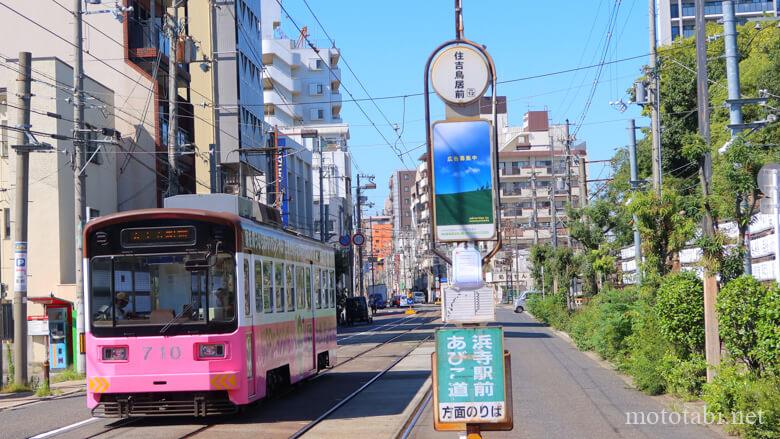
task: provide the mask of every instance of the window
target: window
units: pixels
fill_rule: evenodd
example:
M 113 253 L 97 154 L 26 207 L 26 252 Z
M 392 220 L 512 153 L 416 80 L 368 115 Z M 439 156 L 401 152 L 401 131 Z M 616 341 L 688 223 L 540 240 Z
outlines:
M 335 285 L 336 287 L 335 279 L 335 275 L 334 271 L 330 271 L 330 285 L 331 303 L 331 307 L 335 308 L 336 302 Z
M 410 188 L 407 186 L 408 187 L 404 187 L 404 191 L 405 193 L 409 193 L 410 192 Z
M 294 281 L 295 273 L 295 266 L 288 264 L 286 267 L 286 290 L 287 294 L 286 299 L 287 307 L 287 311 L 295 311 L 295 285 Z
M 306 309 L 312 309 L 312 293 L 311 272 L 311 268 L 305 268 L 305 277 L 306 299 Z
M 284 263 L 275 262 L 274 265 L 274 280 L 275 302 L 275 306 L 276 312 L 285 312 L 284 301 Z
M 676 1 L 677 0 L 672 0 L 676 3 L 671 4 L 670 7 L 670 14 L 671 18 L 678 18 L 679 16 L 679 6 L 676 2 Z
M 318 58 L 316 59 L 311 59 L 309 64 L 311 69 L 314 70 L 321 70 L 325 68 L 326 68 L 326 66 L 323 60 Z
M 324 111 L 325 110 L 321 109 L 312 108 L 311 110 L 310 108 L 310 118 L 313 120 L 322 120 L 324 117 Z
M 269 261 L 265 261 L 263 264 L 263 277 L 262 281 L 263 289 L 263 305 L 265 313 L 269 313 L 273 312 L 273 297 L 272 280 L 273 264 Z
M 322 292 L 321 277 L 321 273 L 319 269 L 315 268 L 314 271 L 314 286 L 316 290 L 315 304 L 317 309 L 322 309 Z
M 4 127 L 0 128 L 0 153 L 4 158 L 8 156 L 9 151 L 8 146 L 8 137 L 7 128 L 4 126 L 8 123 L 5 121 L 0 121 Z
M 244 312 L 247 316 L 251 314 L 251 306 L 250 283 L 250 273 L 249 260 L 247 256 L 243 262 L 243 282 Z
M 84 133 L 83 135 L 86 145 L 85 152 L 86 156 L 86 160 L 90 163 L 97 165 L 102 164 L 102 157 L 99 151 L 100 145 L 96 141 L 99 133 L 94 132 Z
M 255 260 L 254 266 L 255 286 L 255 309 L 257 313 L 262 312 L 263 308 L 263 283 L 262 268 L 262 264 L 260 260 Z
M 304 271 L 303 267 L 296 267 L 296 281 L 297 305 L 299 309 L 305 309 L 306 305 L 305 294 L 305 288 Z
M 4 219 L 4 239 L 10 239 L 11 235 L 11 221 L 10 208 L 5 208 L 3 209 Z
M 407 180 L 409 179 L 409 175 L 407 174 L 403 174 L 403 180 Z
M 309 84 L 309 94 L 312 95 L 321 95 L 324 93 L 324 89 L 323 84 L 319 84 L 313 83 L 315 84 Z

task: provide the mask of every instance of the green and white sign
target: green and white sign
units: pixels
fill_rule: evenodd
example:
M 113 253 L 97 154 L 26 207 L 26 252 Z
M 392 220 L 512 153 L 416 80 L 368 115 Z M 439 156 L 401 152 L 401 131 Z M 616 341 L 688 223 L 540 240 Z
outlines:
M 503 423 L 507 417 L 507 405 L 505 391 L 505 377 L 503 351 L 503 330 L 499 327 L 440 329 L 436 331 L 436 369 L 434 387 L 436 394 L 436 407 L 438 420 L 442 423 Z

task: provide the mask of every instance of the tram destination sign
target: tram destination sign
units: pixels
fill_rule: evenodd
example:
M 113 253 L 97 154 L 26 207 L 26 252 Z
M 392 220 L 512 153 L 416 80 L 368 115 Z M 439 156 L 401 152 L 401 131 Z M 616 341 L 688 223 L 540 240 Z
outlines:
M 483 424 L 505 423 L 511 418 L 510 407 L 507 403 L 507 398 L 503 344 L 503 330 L 499 327 L 440 329 L 436 331 L 436 360 L 434 377 L 435 417 L 438 424 L 456 423 Z
M 196 241 L 196 232 L 194 226 L 178 226 L 176 227 L 157 227 L 135 228 L 129 228 L 121 230 L 121 243 L 123 247 L 145 247 L 164 246 L 193 245 Z

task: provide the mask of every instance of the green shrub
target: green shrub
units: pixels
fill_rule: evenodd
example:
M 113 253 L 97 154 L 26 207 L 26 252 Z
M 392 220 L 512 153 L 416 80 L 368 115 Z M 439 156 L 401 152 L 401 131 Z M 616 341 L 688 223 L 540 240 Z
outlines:
M 752 276 L 745 275 L 728 282 L 719 293 L 717 299 L 717 309 L 719 321 L 719 332 L 727 350 L 733 357 L 741 360 L 752 370 L 757 371 L 760 367 L 757 350 L 758 338 L 756 327 L 761 319 L 760 314 L 763 302 L 768 290 Z
M 680 357 L 686 358 L 695 353 L 703 353 L 704 339 L 704 310 L 702 281 L 692 272 L 681 272 L 667 275 L 662 282 L 657 294 L 655 307 L 658 317 L 658 321 L 661 334 L 672 344 Z
M 737 421 L 727 426 L 727 430 L 737 434 L 746 439 L 753 439 L 776 438 L 780 437 L 780 378 L 773 376 L 759 377 L 755 374 L 748 371 L 741 371 L 736 367 L 732 365 L 722 367 L 718 375 L 712 382 L 704 386 L 703 398 L 708 412 L 718 414 L 728 421 Z M 757 423 L 739 422 L 740 418 L 752 413 L 759 418 Z
M 756 325 L 758 342 L 757 346 L 756 353 L 764 367 L 780 372 L 780 288 L 775 287 L 766 295 L 761 306 L 759 323 Z
M 671 348 L 669 344 L 664 338 L 659 336 L 659 322 L 651 306 L 643 302 L 639 302 L 634 312 L 632 333 L 626 340 L 629 350 L 629 354 L 623 369 L 633 377 L 635 386 L 643 392 L 653 395 L 661 394 L 665 392 L 667 384 L 662 373 L 662 364 L 661 360 Z
M 700 396 L 703 384 L 706 382 L 706 362 L 703 356 L 696 354 L 685 360 L 679 358 L 669 351 L 662 359 L 662 369 L 661 373 L 666 384 L 666 390 L 673 395 L 688 400 L 693 400 Z
M 596 305 L 595 300 L 574 313 L 569 324 L 569 333 L 572 338 L 579 349 L 584 351 L 595 350 L 595 344 L 597 325 L 600 318 L 601 311 L 600 307 Z
M 565 305 L 565 297 L 555 294 L 550 294 L 543 298 L 535 297 L 528 301 L 527 305 L 529 312 L 539 319 L 542 322 L 560 330 L 566 330 L 570 317 Z

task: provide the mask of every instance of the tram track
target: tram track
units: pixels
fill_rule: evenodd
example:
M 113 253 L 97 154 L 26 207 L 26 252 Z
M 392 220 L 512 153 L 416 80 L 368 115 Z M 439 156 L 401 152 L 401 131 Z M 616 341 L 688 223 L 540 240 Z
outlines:
M 401 340 L 405 336 L 414 333 L 426 325 L 434 325 L 437 319 L 436 310 L 421 311 L 418 315 L 406 317 L 356 334 L 345 334 L 350 339 L 358 341 L 339 347 L 343 348 L 355 345 L 370 344 L 369 348 L 349 353 L 343 361 L 299 384 L 303 386 L 330 375 L 336 375 L 349 365 L 360 359 L 376 359 L 393 357 L 392 363 L 378 371 L 364 384 L 333 406 L 324 409 L 320 415 L 303 427 L 291 437 L 299 437 L 318 425 L 348 402 L 352 400 L 384 376 L 394 367 L 413 352 L 418 347 L 431 339 L 432 334 L 412 344 L 411 349 L 405 347 L 404 352 L 396 354 L 370 355 L 381 349 Z M 126 434 L 133 436 L 139 434 L 136 430 L 142 428 L 152 434 L 148 437 L 156 437 L 154 432 L 159 428 L 160 432 L 172 428 L 179 431 L 169 431 L 159 437 L 189 438 L 205 434 L 209 434 L 209 430 L 218 425 L 224 425 L 225 418 L 205 419 L 201 422 L 166 422 L 169 418 L 144 418 L 140 417 L 114 420 L 104 425 L 98 425 L 101 420 L 105 422 L 105 418 L 91 418 L 78 423 L 38 435 L 41 438 L 74 437 L 87 438 L 122 437 L 124 429 L 129 429 Z M 389 338 L 368 342 L 360 341 L 360 337 L 378 337 L 398 328 L 403 329 Z M 293 385 L 288 391 L 269 401 L 278 401 L 299 390 L 300 385 Z M 266 403 L 262 401 L 257 405 L 251 405 L 249 411 Z

